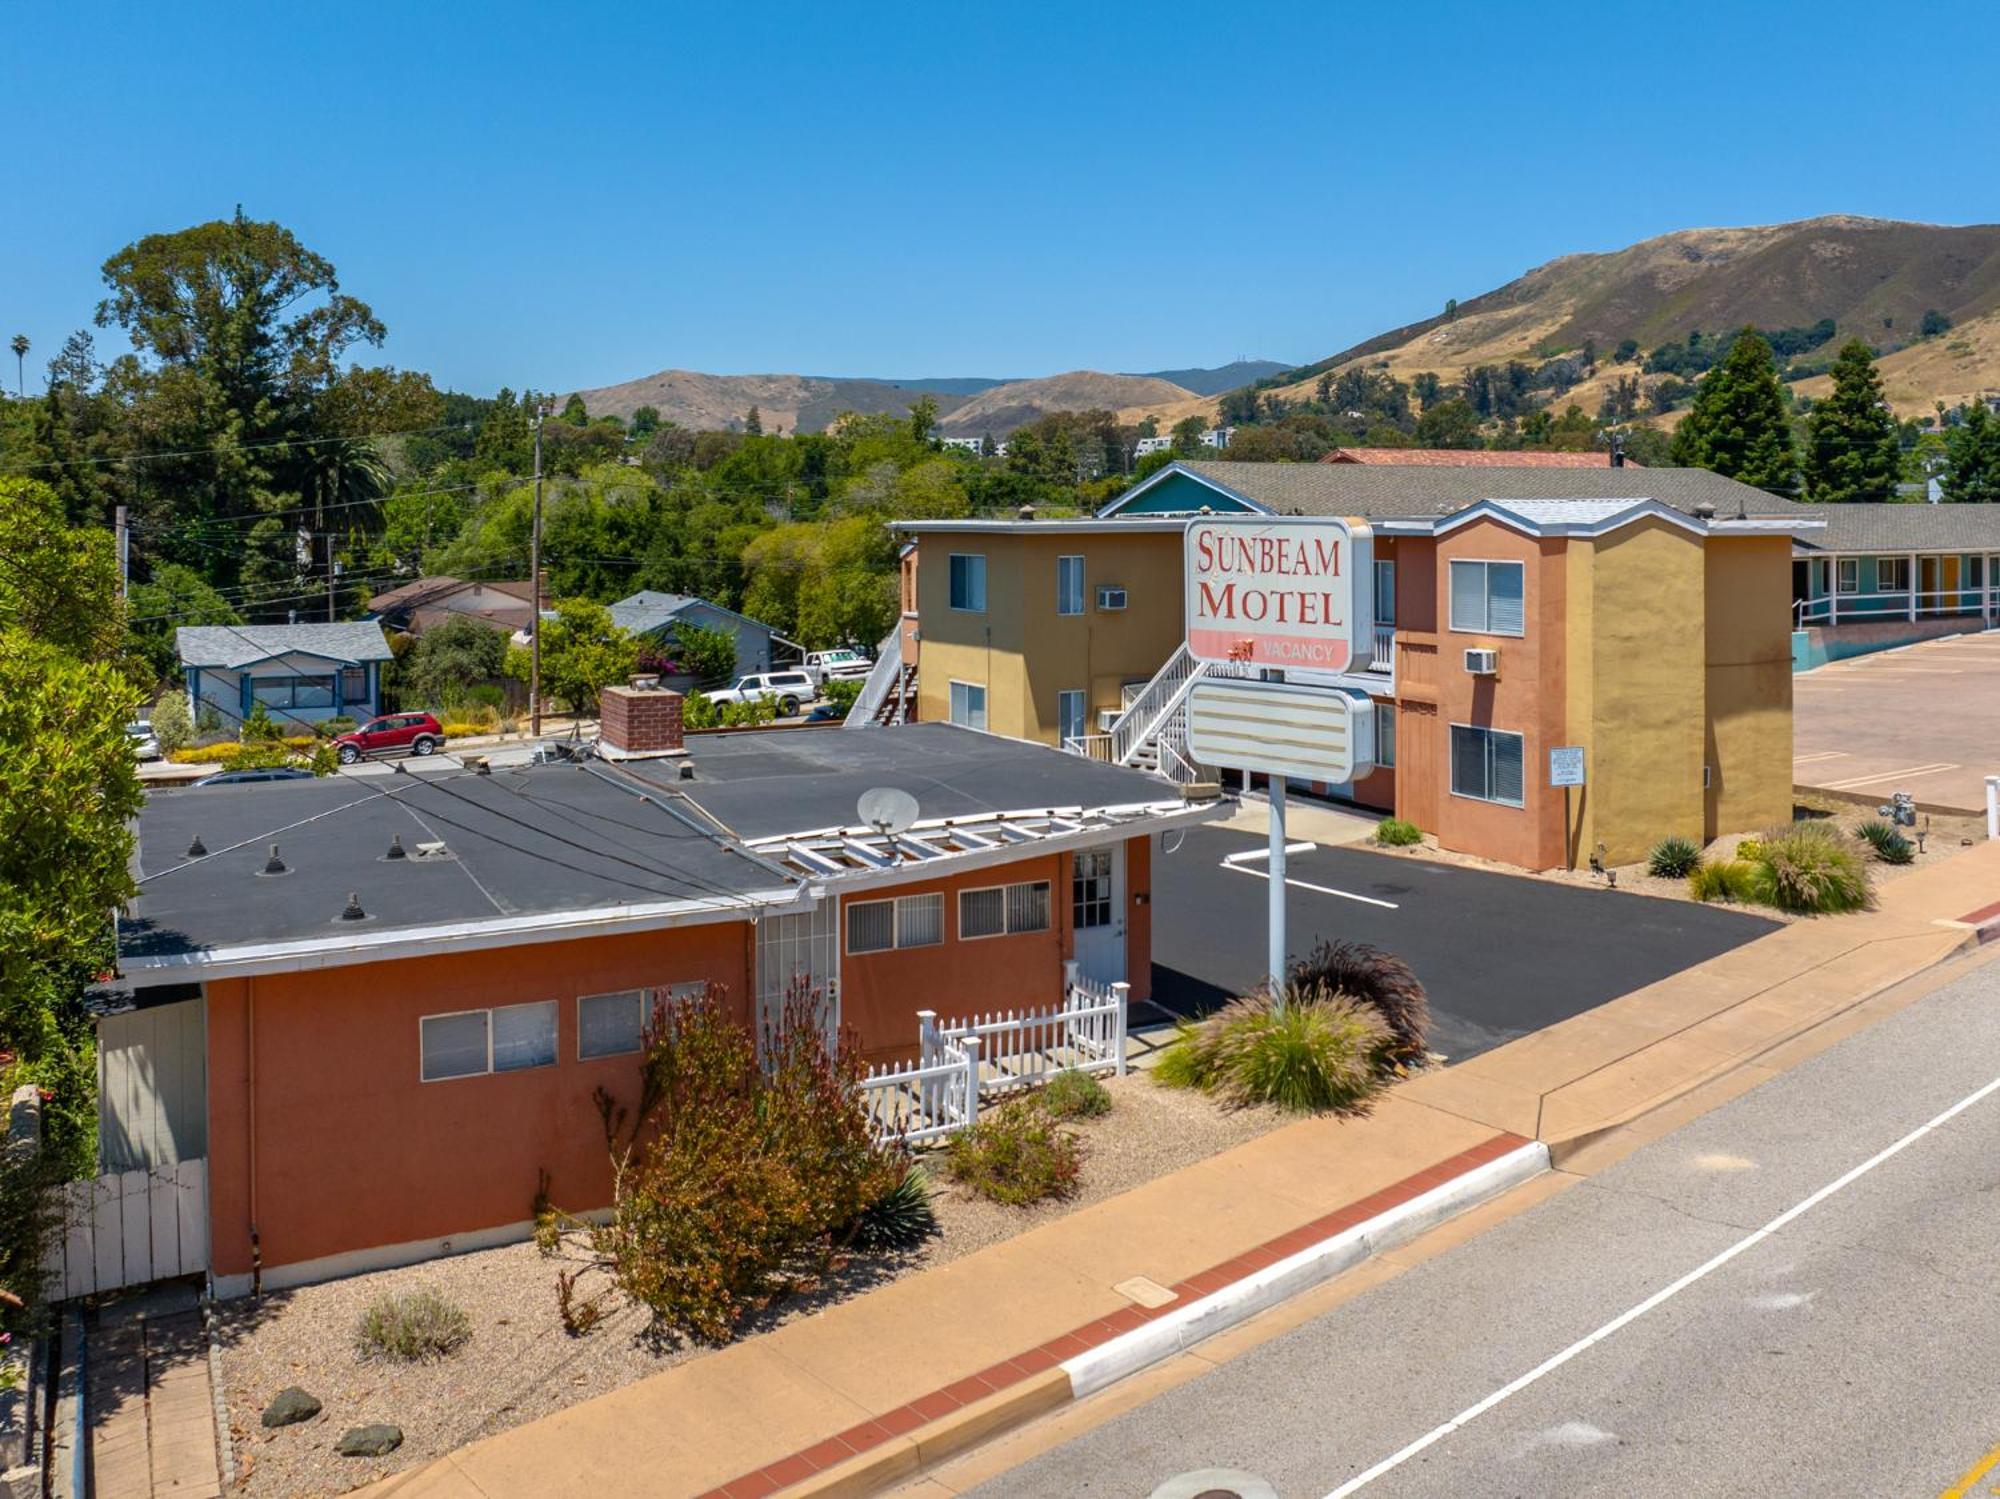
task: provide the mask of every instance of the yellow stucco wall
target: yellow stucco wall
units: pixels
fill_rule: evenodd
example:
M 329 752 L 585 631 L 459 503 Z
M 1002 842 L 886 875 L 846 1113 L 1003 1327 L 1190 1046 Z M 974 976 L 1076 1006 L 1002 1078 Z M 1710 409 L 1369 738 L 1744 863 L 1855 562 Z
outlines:
M 1706 799 L 1705 835 L 1711 837 L 1789 822 L 1792 802 L 1793 680 L 1790 652 L 1791 543 L 1787 537 L 1713 538 L 1705 550 L 1706 643 L 1708 728 L 1705 755 L 1713 773 Z
M 1588 655 L 1571 660 L 1571 671 L 1589 670 L 1589 800 L 1585 857 L 1597 841 L 1604 844 L 1608 863 L 1639 860 L 1656 840 L 1674 834 L 1700 839 L 1705 823 L 1702 781 L 1706 704 L 1705 672 L 1707 648 L 1703 601 L 1705 580 L 1703 540 L 1667 522 L 1653 519 L 1620 529 L 1591 543 Z
M 1098 710 L 1118 708 L 1123 683 L 1149 679 L 1183 639 L 1181 531 L 1130 530 L 1065 534 L 987 531 L 923 534 L 919 543 L 923 561 L 918 570 L 919 712 L 924 720 L 949 718 L 949 683 L 955 679 L 988 687 L 988 728 L 997 733 L 1051 743 L 1057 738 L 1059 692 L 1081 688 L 1089 694 L 1088 729 L 1094 730 Z M 987 610 L 981 615 L 949 608 L 949 554 L 974 553 L 987 557 Z M 1057 614 L 1057 557 L 1084 556 L 1084 612 L 1068 616 Z M 1128 607 L 1122 611 L 1099 610 L 1096 591 L 1104 584 L 1127 589 Z

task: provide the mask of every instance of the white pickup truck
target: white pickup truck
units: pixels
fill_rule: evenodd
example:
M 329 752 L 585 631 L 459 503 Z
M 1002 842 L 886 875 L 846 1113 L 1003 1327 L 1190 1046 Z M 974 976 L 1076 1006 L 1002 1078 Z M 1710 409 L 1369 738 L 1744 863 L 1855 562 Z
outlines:
M 802 668 L 812 677 L 816 685 L 823 687 L 828 680 L 865 679 L 874 665 L 871 660 L 853 649 L 841 648 L 810 653 L 805 657 Z

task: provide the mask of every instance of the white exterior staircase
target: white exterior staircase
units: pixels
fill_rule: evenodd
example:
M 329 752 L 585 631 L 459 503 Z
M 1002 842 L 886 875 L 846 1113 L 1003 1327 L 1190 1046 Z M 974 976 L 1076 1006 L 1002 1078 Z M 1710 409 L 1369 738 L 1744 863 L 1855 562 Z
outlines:
M 1188 697 L 1196 683 L 1206 678 L 1252 676 L 1253 668 L 1231 664 L 1205 663 L 1194 659 L 1183 644 L 1148 682 L 1135 690 L 1128 689 L 1123 709 L 1105 732 L 1066 738 L 1064 749 L 1111 763 L 1148 770 L 1181 785 L 1213 779 L 1215 771 L 1196 763 L 1188 750 L 1186 708 Z

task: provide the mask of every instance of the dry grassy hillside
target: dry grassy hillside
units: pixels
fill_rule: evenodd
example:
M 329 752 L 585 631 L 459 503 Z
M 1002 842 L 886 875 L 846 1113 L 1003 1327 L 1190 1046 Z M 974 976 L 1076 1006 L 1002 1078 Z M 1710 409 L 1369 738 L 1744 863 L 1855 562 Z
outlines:
M 992 433 L 996 438 L 1051 411 L 1115 410 L 1143 403 L 1183 403 L 1200 399 L 1183 388 L 1156 377 L 1105 374 L 1093 371 L 1075 371 L 1048 377 L 1006 383 L 977 394 L 943 417 L 939 427 L 946 435 L 972 437 Z
M 1541 359 L 1594 342 L 1601 361 L 1599 378 L 1566 395 L 1594 413 L 1609 381 L 1636 368 L 1611 369 L 1606 358 L 1626 337 L 1648 349 L 1698 330 L 1718 332 L 1751 324 L 1767 328 L 1808 325 L 1832 316 L 1840 339 L 1856 335 L 1879 347 L 1914 339 L 1925 311 L 1942 310 L 1957 325 L 1944 338 L 1917 344 L 1885 357 L 1883 371 L 1899 409 L 1915 412 L 2000 383 L 2000 225 L 1940 226 L 1834 216 L 1787 224 L 1675 232 L 1612 253 L 1567 255 L 1458 306 L 1455 318 L 1436 317 L 1387 332 L 1343 352 L 1274 394 L 1295 400 L 1312 396 L 1320 370 L 1369 363 L 1404 379 L 1429 370 L 1451 381 L 1474 365 Z M 1199 399 L 1169 407 L 1127 407 L 1126 421 L 1152 413 L 1164 423 L 1195 414 L 1214 421 L 1219 401 Z M 1809 394 L 1820 381 L 1800 385 Z
M 844 411 L 904 413 L 921 392 L 879 381 L 834 379 L 786 374 L 726 376 L 683 370 L 665 370 L 633 381 L 579 392 L 592 416 L 615 415 L 626 418 L 642 406 L 653 405 L 666 420 L 694 430 L 724 430 L 740 426 L 750 408 L 755 405 L 765 432 L 821 431 Z M 941 411 L 950 411 L 966 399 L 962 396 L 932 393 Z

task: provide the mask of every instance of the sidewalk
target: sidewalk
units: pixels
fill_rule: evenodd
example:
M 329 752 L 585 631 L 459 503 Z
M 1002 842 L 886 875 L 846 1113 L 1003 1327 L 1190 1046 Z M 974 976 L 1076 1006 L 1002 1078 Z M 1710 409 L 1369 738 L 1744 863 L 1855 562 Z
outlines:
M 367 1491 L 381 1499 L 510 1499 L 556 1492 L 750 1499 L 811 1479 L 810 1493 L 861 1493 L 1074 1396 L 1061 1362 L 1249 1275 L 1278 1257 L 1391 1207 L 1538 1136 L 1560 1150 L 1684 1094 L 1929 967 L 1975 939 L 1961 919 L 2000 898 L 2000 844 L 1982 846 L 1886 887 L 1877 913 L 1797 924 L 1469 1062 L 1397 1087 L 1366 1119 L 1308 1119 L 987 1249 L 536 1422 L 472 1444 L 428 1468 L 384 1480 Z

